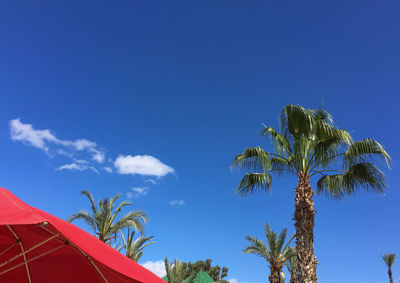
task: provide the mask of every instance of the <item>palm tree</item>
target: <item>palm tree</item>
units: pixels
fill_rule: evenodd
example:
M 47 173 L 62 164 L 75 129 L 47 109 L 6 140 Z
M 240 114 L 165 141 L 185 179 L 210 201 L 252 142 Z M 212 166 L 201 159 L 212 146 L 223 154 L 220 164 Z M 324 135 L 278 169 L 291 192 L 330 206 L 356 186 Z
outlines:
M 147 246 L 156 242 L 152 241 L 151 241 L 154 236 L 146 237 L 142 235 L 139 237 L 134 241 L 133 241 L 135 233 L 134 229 L 131 234 L 129 229 L 128 227 L 128 236 L 126 241 L 125 238 L 122 232 L 120 230 L 120 236 L 121 234 L 123 248 L 125 249 L 126 255 L 129 258 L 135 261 L 137 263 L 143 254 L 143 249 Z
M 265 223 L 264 228 L 268 246 L 262 241 L 252 236 L 247 236 L 246 238 L 251 244 L 244 249 L 242 253 L 249 254 L 249 253 L 258 255 L 264 258 L 268 263 L 270 270 L 269 281 L 272 283 L 281 283 L 281 275 L 283 266 L 286 261 L 289 254 L 291 250 L 288 246 L 293 239 L 294 235 L 288 241 L 284 247 L 284 245 L 287 233 L 287 229 L 283 229 L 281 233 L 278 235 L 270 229 L 269 225 Z
M 147 217 L 145 213 L 137 210 L 129 212 L 117 220 L 116 218 L 124 206 L 132 205 L 127 201 L 121 202 L 115 210 L 114 207 L 115 201 L 119 198 L 120 194 L 115 195 L 111 200 L 106 198 L 98 202 L 99 209 L 98 209 L 90 192 L 82 190 L 81 195 L 85 195 L 89 200 L 91 204 L 91 214 L 88 211 L 82 210 L 75 214 L 71 215 L 67 221 L 71 222 L 76 219 L 81 219 L 91 227 L 100 240 L 110 245 L 114 239 L 116 239 L 118 231 L 124 228 L 132 227 L 143 232 L 144 227 L 141 221 L 145 222 L 147 221 Z
M 168 263 L 168 258 L 166 257 L 164 261 L 167 275 L 168 282 L 171 283 L 180 283 L 187 278 L 188 278 L 189 274 L 187 264 L 176 259 L 175 259 L 173 264 Z
M 390 282 L 391 283 L 393 283 L 392 272 L 391 268 L 394 262 L 396 254 L 385 254 L 381 256 L 383 257 L 382 258 L 385 262 L 388 268 L 388 274 Z
M 297 269 L 297 256 L 296 247 L 291 247 L 289 252 L 288 253 L 286 262 L 284 264 L 290 274 L 290 283 L 297 283 L 297 275 L 296 277 Z
M 271 191 L 272 185 L 272 179 L 271 174 L 275 172 L 278 176 L 291 175 L 297 176 L 298 184 L 295 190 L 295 211 L 294 215 L 298 264 L 298 279 L 300 283 L 316 282 L 316 259 L 314 253 L 314 237 L 313 233 L 315 212 L 313 198 L 314 192 L 310 185 L 311 177 L 316 176 L 322 177 L 317 181 L 317 192 L 326 194 L 338 199 L 342 198 L 346 195 L 350 195 L 361 189 L 382 193 L 385 188 L 385 175 L 374 163 L 377 158 L 385 160 L 387 164 L 390 157 L 380 143 L 371 138 L 353 142 L 351 135 L 346 130 L 335 128 L 332 117 L 327 111 L 321 109 L 313 110 L 293 105 L 287 105 L 282 110 L 280 120 L 281 126 L 280 133 L 271 127 L 264 126 L 260 133 L 270 137 L 274 145 L 274 152 L 266 152 L 260 147 L 246 148 L 242 154 L 237 155 L 232 164 L 232 168 L 237 167 L 250 171 L 246 174 L 238 185 L 237 190 L 242 196 L 259 191 Z

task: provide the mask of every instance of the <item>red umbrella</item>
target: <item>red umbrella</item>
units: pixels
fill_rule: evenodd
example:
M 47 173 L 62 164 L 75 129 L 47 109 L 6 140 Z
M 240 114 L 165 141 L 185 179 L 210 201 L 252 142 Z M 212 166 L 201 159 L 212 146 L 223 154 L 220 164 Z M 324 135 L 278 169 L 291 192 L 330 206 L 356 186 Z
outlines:
M 166 283 L 164 281 L 146 269 L 102 242 L 90 234 L 74 225 L 38 209 L 28 205 L 4 188 L 0 188 L 0 282 L 70 282 L 109 282 Z

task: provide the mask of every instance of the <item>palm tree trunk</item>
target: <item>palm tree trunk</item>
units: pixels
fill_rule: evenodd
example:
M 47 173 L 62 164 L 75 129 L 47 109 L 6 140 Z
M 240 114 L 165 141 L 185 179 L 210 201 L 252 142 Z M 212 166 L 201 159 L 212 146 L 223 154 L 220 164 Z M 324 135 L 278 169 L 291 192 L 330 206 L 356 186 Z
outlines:
M 275 268 L 271 268 L 269 278 L 270 283 L 281 283 L 280 270 Z
M 316 259 L 314 253 L 313 238 L 314 218 L 315 214 L 313 198 L 314 193 L 310 185 L 309 176 L 307 175 L 301 175 L 299 179 L 298 185 L 295 191 L 296 192 L 295 203 L 295 212 L 294 216 L 296 232 L 296 243 L 298 267 L 297 266 L 298 278 L 298 283 L 316 283 L 317 279 L 316 274 Z
M 388 272 L 390 283 L 393 283 L 392 272 L 391 267 L 390 269 L 389 267 Z

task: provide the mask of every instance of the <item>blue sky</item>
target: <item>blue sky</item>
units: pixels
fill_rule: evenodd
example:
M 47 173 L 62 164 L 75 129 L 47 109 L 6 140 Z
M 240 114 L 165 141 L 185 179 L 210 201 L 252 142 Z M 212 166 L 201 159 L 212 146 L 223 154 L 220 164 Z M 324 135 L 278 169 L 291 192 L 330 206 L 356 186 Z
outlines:
M 82 208 L 89 209 L 87 200 L 79 196 L 82 189 L 90 190 L 97 199 L 120 193 L 122 199 L 132 198 L 133 208 L 145 210 L 151 219 L 146 228 L 147 235 L 154 235 L 157 243 L 147 248 L 142 260 L 154 266 L 166 256 L 191 261 L 210 258 L 217 264 L 229 267 L 229 278 L 251 283 L 266 282 L 268 271 L 263 259 L 240 253 L 247 243 L 244 238 L 248 233 L 263 238 L 263 222 L 269 222 L 275 231 L 288 227 L 292 234 L 295 178 L 274 179 L 273 192 L 240 198 L 233 190 L 243 174 L 230 172 L 229 167 L 234 156 L 248 146 L 261 145 L 269 149 L 266 139 L 258 135 L 262 122 L 277 127 L 280 109 L 289 102 L 311 108 L 322 105 L 332 113 L 338 126 L 350 130 L 355 139 L 374 137 L 383 144 L 392 157 L 391 170 L 387 170 L 388 188 L 385 195 L 369 195 L 362 193 L 342 201 L 334 201 L 321 196 L 316 197 L 315 251 L 320 265 L 318 271 L 319 282 L 368 283 L 387 282 L 386 268 L 379 255 L 386 252 L 399 253 L 400 228 L 398 215 L 399 191 L 398 102 L 400 63 L 400 3 L 396 1 L 250 1 L 102 1 L 5 1 L 0 2 L 0 104 L 0 155 L 0 184 L 30 204 L 63 218 Z M 400 263 L 396 262 L 393 269 L 395 278 L 400 278 Z

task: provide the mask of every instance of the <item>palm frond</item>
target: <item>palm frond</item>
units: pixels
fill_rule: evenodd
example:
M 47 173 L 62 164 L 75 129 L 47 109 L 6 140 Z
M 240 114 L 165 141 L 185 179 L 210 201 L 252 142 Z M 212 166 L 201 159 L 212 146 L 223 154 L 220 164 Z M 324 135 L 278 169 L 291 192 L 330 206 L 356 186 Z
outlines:
M 298 105 L 286 105 L 282 111 L 281 116 L 281 132 L 284 133 L 288 132 L 295 137 L 303 135 L 308 136 L 310 135 L 312 128 L 312 123 L 313 119 L 312 112 L 308 109 L 306 109 Z
M 389 168 L 389 163 L 390 157 L 389 155 L 380 143 L 373 139 L 369 138 L 362 140 L 358 141 L 352 144 L 345 153 L 343 160 L 343 164 L 344 168 L 348 168 L 353 165 L 358 163 L 365 162 L 373 162 L 374 158 L 384 160 Z
M 274 258 L 280 251 L 278 250 L 277 235 L 274 231 L 272 231 L 269 225 L 270 224 L 265 223 L 264 225 L 264 229 L 268 244 L 270 253 L 272 254 Z
M 67 220 L 67 222 L 71 222 L 77 219 L 81 219 L 92 228 L 95 233 L 96 231 L 96 226 L 95 221 L 89 212 L 82 210 L 77 213 L 70 216 Z
M 275 173 L 279 176 L 292 175 L 298 175 L 298 172 L 295 166 L 292 161 L 293 157 L 291 156 L 286 159 L 287 158 L 275 157 L 271 158 L 271 173 Z
M 83 190 L 82 192 L 81 190 L 81 195 L 85 195 L 89 200 L 91 204 L 91 208 L 94 215 L 97 215 L 98 213 L 97 206 L 96 208 L 95 202 L 92 195 L 89 191 L 85 190 Z
M 351 166 L 348 171 L 343 174 L 326 175 L 319 179 L 317 183 L 317 193 L 324 193 L 336 199 L 340 199 L 347 195 L 351 195 L 357 190 L 362 189 L 367 192 L 371 192 L 382 193 L 386 186 L 384 173 L 377 168 L 377 166 L 371 163 L 365 162 L 366 163 L 361 163 Z
M 277 242 L 277 250 L 281 251 L 283 247 L 283 245 L 285 242 L 286 237 L 288 229 L 286 228 L 282 230 L 278 237 Z
M 260 132 L 261 136 L 267 135 L 270 137 L 272 141 L 275 146 L 275 150 L 278 154 L 282 154 L 285 155 L 288 153 L 292 153 L 289 142 L 285 136 L 277 132 L 274 128 L 263 125 L 264 127 Z
M 236 156 L 232 163 L 231 168 L 239 168 L 247 170 L 252 170 L 264 172 L 269 170 L 270 166 L 270 157 L 268 153 L 264 151 L 261 147 L 254 147 L 252 148 L 248 148 L 243 151 L 243 153 Z
M 262 257 L 266 259 L 268 263 L 270 260 L 270 255 L 268 250 L 266 246 L 263 241 L 258 239 L 255 237 L 248 235 L 247 237 L 246 235 L 246 240 L 250 242 L 252 244 L 248 246 L 243 250 L 244 255 L 245 254 L 254 254 Z
M 270 191 L 272 186 L 272 179 L 269 173 L 247 173 L 242 179 L 238 186 L 236 190 L 241 196 L 245 196 L 249 193 L 253 194 L 251 193 L 262 191 Z
M 290 248 L 289 248 L 287 253 L 286 256 L 286 260 L 284 264 L 285 266 L 291 274 L 297 270 L 297 254 L 296 247 L 292 247 Z
M 113 212 L 111 217 L 109 217 L 110 221 L 110 223 L 113 223 L 118 214 L 123 210 L 121 209 L 125 206 L 127 206 L 131 205 L 131 202 L 127 201 L 124 201 L 120 203 L 118 207 L 113 211 L 115 212 Z M 109 211 L 112 212 L 113 206 L 111 206 L 111 204 L 114 202 L 110 202 L 110 209 Z
M 126 228 L 132 227 L 138 231 L 144 232 L 144 227 L 141 221 L 146 222 L 147 222 L 148 219 L 146 215 L 143 211 L 135 210 L 137 211 L 134 211 L 130 212 L 119 219 L 110 229 L 111 233 L 113 233 L 121 229 Z
M 349 132 L 345 130 L 339 129 L 332 129 L 324 133 L 317 133 L 317 141 L 314 148 L 314 158 L 313 163 L 319 163 L 322 168 L 325 168 L 335 162 L 337 158 L 333 157 L 338 157 L 339 151 L 342 147 L 349 146 L 352 142 L 352 138 Z

